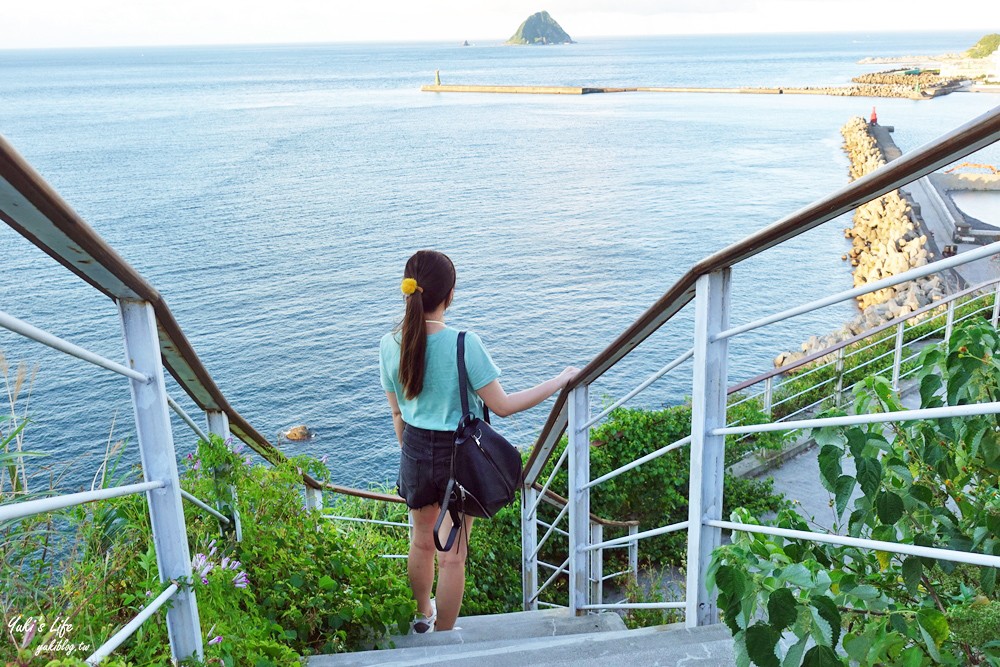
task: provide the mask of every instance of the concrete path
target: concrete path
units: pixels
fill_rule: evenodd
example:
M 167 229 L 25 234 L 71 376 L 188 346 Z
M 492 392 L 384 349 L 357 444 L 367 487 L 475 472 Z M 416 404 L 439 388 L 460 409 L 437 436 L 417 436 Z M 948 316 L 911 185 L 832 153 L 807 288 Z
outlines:
M 840 522 L 836 521 L 833 497 L 822 485 L 818 461 L 819 447 L 812 446 L 764 475 L 774 479 L 774 490 L 785 494 L 786 498 L 796 504 L 797 512 L 811 522 L 811 528 L 816 530 L 846 533 L 846 521 L 854 500 L 862 494 L 857 487 Z M 903 382 L 903 406 L 909 409 L 919 408 L 919 395 L 913 382 Z M 841 463 L 845 474 L 854 475 L 856 471 L 853 458 L 844 458 Z M 774 515 L 761 518 L 771 519 Z

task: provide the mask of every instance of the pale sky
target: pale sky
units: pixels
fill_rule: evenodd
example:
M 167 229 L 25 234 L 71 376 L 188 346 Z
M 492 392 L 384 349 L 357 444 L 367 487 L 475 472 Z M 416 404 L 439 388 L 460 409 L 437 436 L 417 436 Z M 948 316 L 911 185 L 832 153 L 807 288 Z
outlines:
M 948 11 L 949 2 L 922 0 L 425 0 L 359 0 L 140 0 L 7 0 L 2 9 L 0 48 L 27 48 L 95 46 L 374 41 L 473 41 L 481 44 L 505 41 L 529 14 L 546 9 L 575 40 L 590 36 L 802 32 L 950 31 L 1000 32 L 1000 2 L 994 0 L 960 3 L 960 11 Z

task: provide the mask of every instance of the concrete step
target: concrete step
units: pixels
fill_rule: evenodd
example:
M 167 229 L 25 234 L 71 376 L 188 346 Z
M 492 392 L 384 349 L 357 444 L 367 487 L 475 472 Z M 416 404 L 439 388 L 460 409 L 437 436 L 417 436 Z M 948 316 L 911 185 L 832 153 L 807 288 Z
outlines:
M 626 626 L 619 615 L 611 612 L 581 616 L 571 616 L 563 609 L 549 609 L 545 610 L 465 617 L 459 618 L 455 630 L 450 631 L 389 637 L 390 645 L 385 645 L 380 648 L 407 648 L 421 646 L 439 646 L 511 639 L 522 639 L 625 630 Z
M 734 665 L 731 634 L 723 624 L 692 629 L 672 626 L 566 635 L 479 641 L 465 644 L 432 645 L 313 657 L 308 660 L 308 667 L 398 667 L 424 665 L 474 665 L 478 667 L 497 667 L 535 665 L 610 667 L 636 667 L 640 665 Z

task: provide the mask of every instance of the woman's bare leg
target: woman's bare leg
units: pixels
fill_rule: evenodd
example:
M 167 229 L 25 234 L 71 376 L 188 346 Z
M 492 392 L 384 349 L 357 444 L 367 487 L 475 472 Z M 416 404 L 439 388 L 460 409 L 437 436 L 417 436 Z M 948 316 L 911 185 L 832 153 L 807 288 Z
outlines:
M 433 527 L 439 512 L 439 505 L 433 505 L 410 511 L 413 523 L 407 565 L 410 586 L 418 606 L 418 612 L 429 617 L 432 612 L 430 601 L 435 571 L 435 546 L 433 540 Z
M 473 517 L 466 516 L 464 529 L 456 540 L 456 544 L 449 552 L 437 552 L 439 571 L 436 593 L 436 601 L 438 613 L 435 631 L 444 631 L 453 629 L 459 613 L 464 593 L 466 560 L 468 551 L 468 539 L 471 534 Z M 450 514 L 443 523 L 440 538 L 443 544 L 452 526 Z M 430 534 L 433 540 L 433 525 Z

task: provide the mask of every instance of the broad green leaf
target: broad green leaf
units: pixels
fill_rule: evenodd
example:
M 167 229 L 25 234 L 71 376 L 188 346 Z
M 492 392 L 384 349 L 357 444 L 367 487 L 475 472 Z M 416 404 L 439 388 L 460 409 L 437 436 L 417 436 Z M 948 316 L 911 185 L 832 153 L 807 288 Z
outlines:
M 817 595 L 810 600 L 810 604 L 816 608 L 822 618 L 829 623 L 832 633 L 831 646 L 836 646 L 839 640 L 841 628 L 841 614 L 834 601 L 830 598 L 824 595 Z
M 787 650 L 784 659 L 781 663 L 782 667 L 800 667 L 805 650 L 809 640 L 808 636 L 805 636 Z
M 842 667 L 842 663 L 832 648 L 821 645 L 817 645 L 810 649 L 804 657 L 802 667 Z
M 872 645 L 872 641 L 870 637 L 863 635 L 846 634 L 844 639 L 843 646 L 847 652 L 849 657 L 853 660 L 861 664 L 866 664 L 868 653 Z
M 891 627 L 897 632 L 905 635 L 908 631 L 908 626 L 906 621 L 902 615 L 897 613 L 889 615 L 889 622 Z
M 922 563 L 918 557 L 909 556 L 904 559 L 902 566 L 902 574 L 905 586 L 911 595 L 916 595 L 923 571 Z
M 990 567 L 984 567 L 980 569 L 980 584 L 984 592 L 988 595 L 992 595 L 996 586 L 997 576 L 997 572 L 996 568 Z
M 933 493 L 929 488 L 921 484 L 913 484 L 909 490 L 909 494 L 911 497 L 924 504 L 930 504 L 933 500 Z
M 880 463 L 877 459 L 870 457 L 862 457 L 857 460 L 857 481 L 866 497 L 873 498 L 881 482 L 882 472 Z
M 917 615 L 917 620 L 920 627 L 925 630 L 932 639 L 939 648 L 948 637 L 949 633 L 949 629 L 947 621 L 944 615 L 936 609 L 928 608 L 922 608 Z
M 835 486 L 835 500 L 837 516 L 838 520 L 842 515 L 845 510 L 856 485 L 856 481 L 854 477 L 847 475 L 841 475 L 837 480 Z
M 751 661 L 748 654 L 746 645 L 745 632 L 741 631 L 734 635 L 734 648 L 736 667 L 751 667 Z
M 924 658 L 924 653 L 916 646 L 910 646 L 900 655 L 902 667 L 919 667 L 923 664 Z
M 780 632 L 768 624 L 759 622 L 746 630 L 746 647 L 748 655 L 755 665 L 759 667 L 780 667 L 780 663 L 776 652 L 776 648 L 781 636 Z
M 797 602 L 790 589 L 784 588 L 779 588 L 770 594 L 767 602 L 768 616 L 768 620 L 771 625 L 780 632 L 792 625 L 795 621 L 797 617 Z
M 884 571 L 888 568 L 892 558 L 892 554 L 888 552 L 876 550 L 875 554 L 880 567 L 880 571 Z
M 936 407 L 941 403 L 941 399 L 934 395 L 942 388 L 943 384 L 940 376 L 935 374 L 930 374 L 925 376 L 921 379 L 920 386 L 921 408 Z
M 883 523 L 889 525 L 895 524 L 902 516 L 904 508 L 902 498 L 893 492 L 883 491 L 878 493 L 875 500 L 875 505 L 878 518 Z
M 799 587 L 808 588 L 813 585 L 812 577 L 807 568 L 802 563 L 794 563 L 781 571 L 780 576 L 789 583 Z
M 873 600 L 878 598 L 879 594 L 877 589 L 873 586 L 866 584 L 862 584 L 850 590 L 850 595 L 862 600 Z
M 860 459 L 863 455 L 865 446 L 867 439 L 867 435 L 861 428 L 853 427 L 847 431 L 847 443 L 850 450 L 855 459 Z
M 819 454 L 818 459 L 821 476 L 821 480 L 825 488 L 830 492 L 834 492 L 837 478 L 842 474 L 841 459 L 843 455 L 843 451 L 834 445 L 827 445 L 823 446 Z
M 941 663 L 941 656 L 937 646 L 933 638 L 924 627 L 918 624 L 918 628 L 927 650 L 932 659 L 937 663 Z
M 328 575 L 324 575 L 320 578 L 318 583 L 321 589 L 326 590 L 331 590 L 337 587 L 336 581 Z
M 810 606 L 810 612 L 812 616 L 812 621 L 811 634 L 816 643 L 829 646 L 833 645 L 833 629 L 830 623 L 822 617 L 817 608 Z

